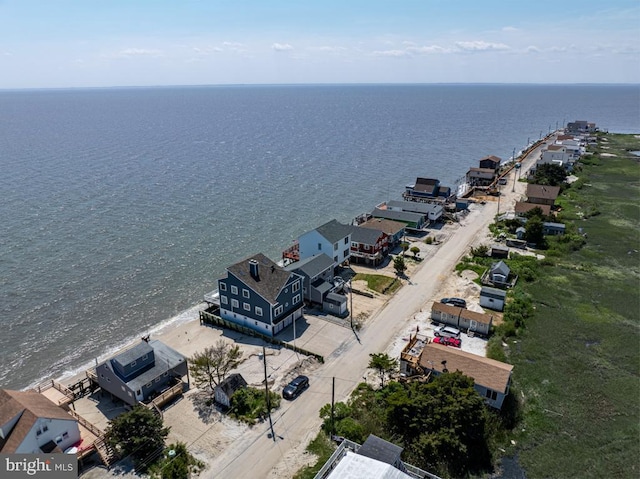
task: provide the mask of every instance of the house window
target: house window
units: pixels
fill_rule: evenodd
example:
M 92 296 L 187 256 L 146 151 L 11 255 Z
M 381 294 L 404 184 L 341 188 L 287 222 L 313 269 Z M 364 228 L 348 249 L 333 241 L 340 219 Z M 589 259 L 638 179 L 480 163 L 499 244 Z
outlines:
M 280 315 L 283 311 L 283 305 L 282 307 L 281 305 L 276 307 L 274 312 L 275 316 L 276 316 Z
M 163 373 L 163 376 L 166 377 L 168 376 L 168 371 L 167 371 Z
M 345 245 L 349 243 L 349 238 L 347 237 L 344 238 L 344 243 Z
M 337 263 L 338 261 L 338 256 L 334 256 L 334 262 Z
M 318 243 L 318 249 L 319 251 L 322 250 L 322 244 L 320 243 Z
M 295 304 L 296 304 L 300 302 L 301 298 L 301 297 L 299 294 L 294 296 L 292 301 L 294 305 Z
M 160 381 L 161 378 L 160 377 L 156 377 L 155 380 L 156 383 Z
M 351 248 L 356 249 L 358 248 L 358 243 L 356 242 L 352 242 L 351 244 Z
M 220 298 L 221 304 L 225 304 L 226 305 L 228 304 L 228 300 L 227 296 L 222 296 L 221 294 Z
M 137 362 L 136 361 L 132 361 L 130 364 L 130 367 L 132 367 L 136 366 Z
M 486 392 L 486 397 L 490 399 L 495 401 L 497 398 L 497 392 L 489 389 L 487 389 Z
M 333 247 L 334 246 L 333 250 L 334 248 L 334 251 L 337 251 L 338 249 L 338 243 L 334 243 Z
M 69 435 L 68 432 L 64 432 L 62 436 L 64 439 L 68 438 Z
M 262 316 L 263 314 L 262 308 L 256 306 L 255 309 L 255 314 L 258 316 Z
M 244 302 L 243 305 L 243 309 L 247 311 L 250 311 L 251 309 L 251 305 L 248 303 Z
M 237 295 L 238 294 L 238 290 L 237 286 L 232 285 L 231 288 L 231 292 L 233 295 Z
M 144 354 L 141 359 L 144 361 L 145 360 L 149 357 L 148 356 L 147 354 Z
M 300 288 L 300 283 L 301 282 L 297 281 L 293 284 L 292 288 L 292 292 L 297 292 Z
M 244 298 L 248 298 L 250 297 L 249 292 L 249 290 L 245 289 L 243 289 L 242 294 Z
M 231 302 L 232 308 L 239 308 L 239 301 L 235 299 L 232 299 Z
M 122 391 L 125 392 L 126 390 L 125 386 L 121 386 Z
M 150 382 L 151 383 L 147 383 L 144 387 L 148 389 L 152 387 L 152 383 Z
M 226 283 L 222 282 L 219 283 L 219 288 L 221 291 L 225 291 L 227 290 L 227 286 Z

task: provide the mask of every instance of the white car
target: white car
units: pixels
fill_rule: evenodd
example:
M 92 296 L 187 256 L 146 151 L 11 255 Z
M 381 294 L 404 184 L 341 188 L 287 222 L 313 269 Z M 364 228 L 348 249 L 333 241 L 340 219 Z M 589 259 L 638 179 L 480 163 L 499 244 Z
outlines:
M 457 329 L 453 327 L 447 326 L 441 326 L 436 328 L 435 327 L 434 333 L 436 337 L 444 337 L 459 338 L 460 336 L 460 331 Z

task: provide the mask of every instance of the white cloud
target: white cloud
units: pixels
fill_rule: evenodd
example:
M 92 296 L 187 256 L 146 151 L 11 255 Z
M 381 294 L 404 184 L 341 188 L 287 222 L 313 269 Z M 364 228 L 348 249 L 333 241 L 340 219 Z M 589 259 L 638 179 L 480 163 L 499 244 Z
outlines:
M 438 45 L 428 45 L 430 46 L 412 47 L 407 48 L 407 51 L 418 54 L 423 54 L 444 53 L 449 53 L 452 51 L 451 49 L 442 47 Z
M 322 46 L 320 47 L 312 47 L 308 48 L 308 50 L 313 51 L 323 52 L 334 53 L 342 53 L 348 50 L 344 47 Z
M 372 52 L 372 55 L 376 56 L 385 57 L 404 57 L 411 56 L 411 55 L 408 51 L 404 50 L 386 50 L 384 51 L 376 51 Z
M 276 51 L 289 51 L 293 50 L 293 47 L 289 44 L 274 43 L 272 46 L 272 49 Z
M 460 50 L 468 52 L 496 51 L 507 50 L 510 48 L 506 44 L 500 43 L 494 43 L 482 41 L 463 41 L 459 42 L 454 43 Z
M 154 49 L 129 48 L 122 50 L 115 55 L 121 57 L 126 57 L 147 56 L 158 57 L 163 55 L 162 51 Z
M 538 47 L 531 45 L 526 48 L 526 53 L 540 53 L 541 51 Z
M 506 26 L 502 28 L 503 33 L 504 32 L 514 32 L 519 31 L 519 29 L 515 27 L 511 26 Z
M 192 49 L 196 54 L 201 55 L 210 55 L 214 53 L 222 52 L 223 50 L 222 48 L 213 46 L 207 46 L 205 47 L 193 47 Z

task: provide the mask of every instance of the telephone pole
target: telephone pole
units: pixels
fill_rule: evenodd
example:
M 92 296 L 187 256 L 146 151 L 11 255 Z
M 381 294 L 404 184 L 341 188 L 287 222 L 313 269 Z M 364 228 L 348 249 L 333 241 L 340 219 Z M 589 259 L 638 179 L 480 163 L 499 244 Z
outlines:
M 275 443 L 276 439 L 274 431 L 272 420 L 270 412 L 271 408 L 269 391 L 268 384 L 267 370 L 266 359 L 266 353 L 265 346 L 263 346 L 263 356 L 264 372 L 264 376 L 266 400 L 267 411 L 269 422 L 271 432 L 271 436 Z

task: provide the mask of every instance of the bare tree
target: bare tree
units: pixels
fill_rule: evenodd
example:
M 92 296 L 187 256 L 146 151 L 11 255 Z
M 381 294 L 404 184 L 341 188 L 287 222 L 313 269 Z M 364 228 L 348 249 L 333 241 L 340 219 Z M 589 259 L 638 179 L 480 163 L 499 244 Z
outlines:
M 197 387 L 208 386 L 213 391 L 214 387 L 222 382 L 226 377 L 227 373 L 239 365 L 242 357 L 242 352 L 238 345 L 233 345 L 220 339 L 214 345 L 207 348 L 203 351 L 194 355 L 190 360 L 190 364 L 189 368 L 193 379 Z

